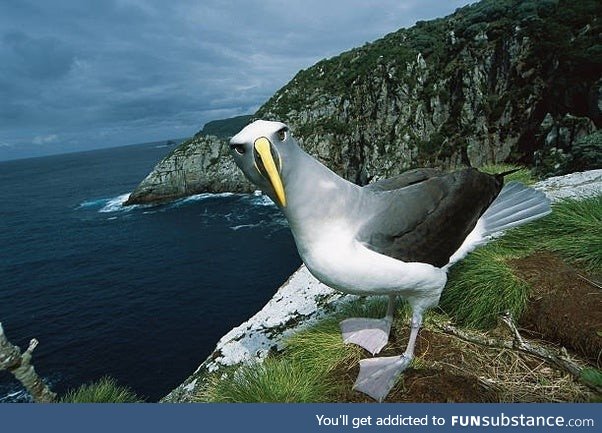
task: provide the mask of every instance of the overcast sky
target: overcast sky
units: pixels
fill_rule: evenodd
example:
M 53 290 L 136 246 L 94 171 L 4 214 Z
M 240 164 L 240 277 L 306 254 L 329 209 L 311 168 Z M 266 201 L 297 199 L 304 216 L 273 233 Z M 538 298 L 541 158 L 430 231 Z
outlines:
M 307 68 L 319 60 L 379 38 L 402 27 L 408 27 L 418 21 L 447 15 L 470 0 L 386 0 L 370 1 L 342 0 L 236 1 L 214 0 L 0 0 L 0 160 L 4 159 L 128 144 L 191 136 L 208 121 L 253 112 L 302 68 Z

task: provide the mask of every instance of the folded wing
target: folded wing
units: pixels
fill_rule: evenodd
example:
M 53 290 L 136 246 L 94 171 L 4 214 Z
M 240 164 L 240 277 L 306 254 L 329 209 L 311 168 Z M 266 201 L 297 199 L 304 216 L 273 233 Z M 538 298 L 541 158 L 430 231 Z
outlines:
M 443 267 L 473 229 L 480 217 L 484 213 L 500 192 L 503 181 L 500 177 L 483 173 L 471 168 L 451 173 L 444 173 L 440 171 L 427 169 L 416 170 L 396 178 L 375 183 L 363 188 L 373 196 L 365 202 L 372 207 L 370 214 L 359 232 L 358 240 L 370 249 L 394 258 L 408 262 L 421 262 Z

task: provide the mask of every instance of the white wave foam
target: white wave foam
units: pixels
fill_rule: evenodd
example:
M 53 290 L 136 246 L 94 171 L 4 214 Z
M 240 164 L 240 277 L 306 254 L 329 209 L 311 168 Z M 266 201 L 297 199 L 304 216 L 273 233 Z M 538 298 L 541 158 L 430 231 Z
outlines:
M 230 229 L 234 230 L 235 231 L 245 228 L 254 228 L 263 225 L 263 220 L 262 222 L 253 224 L 243 224 L 230 227 Z
M 79 204 L 78 208 L 83 208 L 98 207 L 103 206 L 107 201 L 106 197 L 101 199 L 92 200 L 88 201 L 85 201 Z
M 260 195 L 254 194 L 250 200 L 253 205 L 260 206 L 276 206 L 274 202 L 266 195 Z
M 0 404 L 5 403 L 16 403 L 33 402 L 31 395 L 19 385 L 14 386 L 0 386 Z M 44 382 L 48 385 L 50 389 L 54 389 L 55 385 L 62 381 L 64 375 L 56 372 L 42 378 Z
M 202 193 L 179 199 L 169 204 L 167 208 L 178 207 L 187 204 L 202 201 L 208 199 L 215 199 L 239 196 L 254 206 L 276 206 L 273 202 L 267 195 L 263 195 L 258 190 L 253 194 L 241 194 L 229 192 L 217 193 Z M 153 204 L 145 205 L 134 205 L 124 206 L 131 193 L 125 193 L 111 198 L 104 198 L 89 200 L 83 202 L 79 204 L 78 209 L 87 208 L 99 208 L 98 212 L 103 213 L 124 212 L 143 207 L 150 207 L 154 206 Z M 144 212 L 148 214 L 153 212 Z
M 235 193 L 229 192 L 224 192 L 222 193 L 203 193 L 197 194 L 181 199 L 177 201 L 183 203 L 200 201 L 211 198 L 217 198 L 230 197 L 235 195 Z
M 288 227 L 288 221 L 283 217 L 274 217 L 276 218 L 271 218 L 267 220 L 262 220 L 256 223 L 241 224 L 228 227 L 232 230 L 237 231 L 241 229 L 252 229 L 258 227 L 267 227 L 272 230 L 276 230 L 280 229 L 284 227 Z
M 109 198 L 102 198 L 84 201 L 85 202 L 80 203 L 77 209 L 95 208 L 99 208 L 98 212 L 106 213 L 127 210 L 137 207 L 133 206 L 124 207 L 123 205 L 125 201 L 130 197 L 130 193 L 126 193 L 115 197 Z
M 11 392 L 3 396 L 0 396 L 0 403 L 5 403 L 26 402 L 31 402 L 33 401 L 31 397 L 27 392 L 23 390 L 18 390 L 20 391 Z
M 98 211 L 102 213 L 107 213 L 132 209 L 134 206 L 123 207 L 123 205 L 130 195 L 130 193 L 125 193 L 113 198 L 107 200 L 105 205 Z

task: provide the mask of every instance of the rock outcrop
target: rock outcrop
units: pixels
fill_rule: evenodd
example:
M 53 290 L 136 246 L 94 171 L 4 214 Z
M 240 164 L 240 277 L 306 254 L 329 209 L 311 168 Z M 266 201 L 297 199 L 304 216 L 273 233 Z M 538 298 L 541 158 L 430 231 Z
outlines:
M 237 168 L 229 154 L 227 143 L 218 137 L 198 135 L 194 138 L 183 143 L 157 164 L 153 170 L 137 187 L 130 195 L 124 205 L 147 203 L 166 201 L 202 192 L 252 192 L 254 189 Z
M 516 162 L 539 167 L 542 174 L 552 174 L 545 164 L 558 165 L 557 159 L 571 153 L 573 143 L 602 126 L 602 51 L 599 44 L 602 4 L 596 1 L 571 2 L 567 0 L 554 1 L 485 0 L 460 9 L 446 18 L 418 23 L 410 29 L 402 29 L 374 42 L 320 62 L 300 72 L 257 111 L 254 117 L 282 121 L 288 124 L 304 148 L 346 179 L 362 185 L 419 166 L 455 167 L 461 165 L 481 166 L 489 163 Z M 149 202 L 202 192 L 245 191 L 250 188 L 239 174 L 227 154 L 227 140 L 197 136 L 161 162 L 130 197 L 129 203 Z M 580 169 L 595 168 L 576 162 Z

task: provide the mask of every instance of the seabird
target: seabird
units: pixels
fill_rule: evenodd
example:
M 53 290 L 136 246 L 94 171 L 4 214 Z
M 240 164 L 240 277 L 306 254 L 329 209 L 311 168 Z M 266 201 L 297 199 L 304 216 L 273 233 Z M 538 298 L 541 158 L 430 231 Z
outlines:
M 244 175 L 271 198 L 286 216 L 300 256 L 310 272 L 323 283 L 342 292 L 360 295 L 388 295 L 387 315 L 382 319 L 350 318 L 340 322 L 344 342 L 358 344 L 375 355 L 388 343 L 397 295 L 406 300 L 412 308 L 411 329 L 407 350 L 399 356 L 369 358 L 360 361 L 360 371 L 353 388 L 379 401 L 384 399 L 413 358 L 415 343 L 425 310 L 437 305 L 447 279 L 447 269 L 477 246 L 504 230 L 550 213 L 550 203 L 544 194 L 517 182 L 503 183 L 503 175 L 491 175 L 469 168 L 449 173 L 434 169 L 414 169 L 394 178 L 382 180 L 362 187 L 345 180 L 302 150 L 286 125 L 280 122 L 257 120 L 241 130 L 230 141 L 231 154 Z

